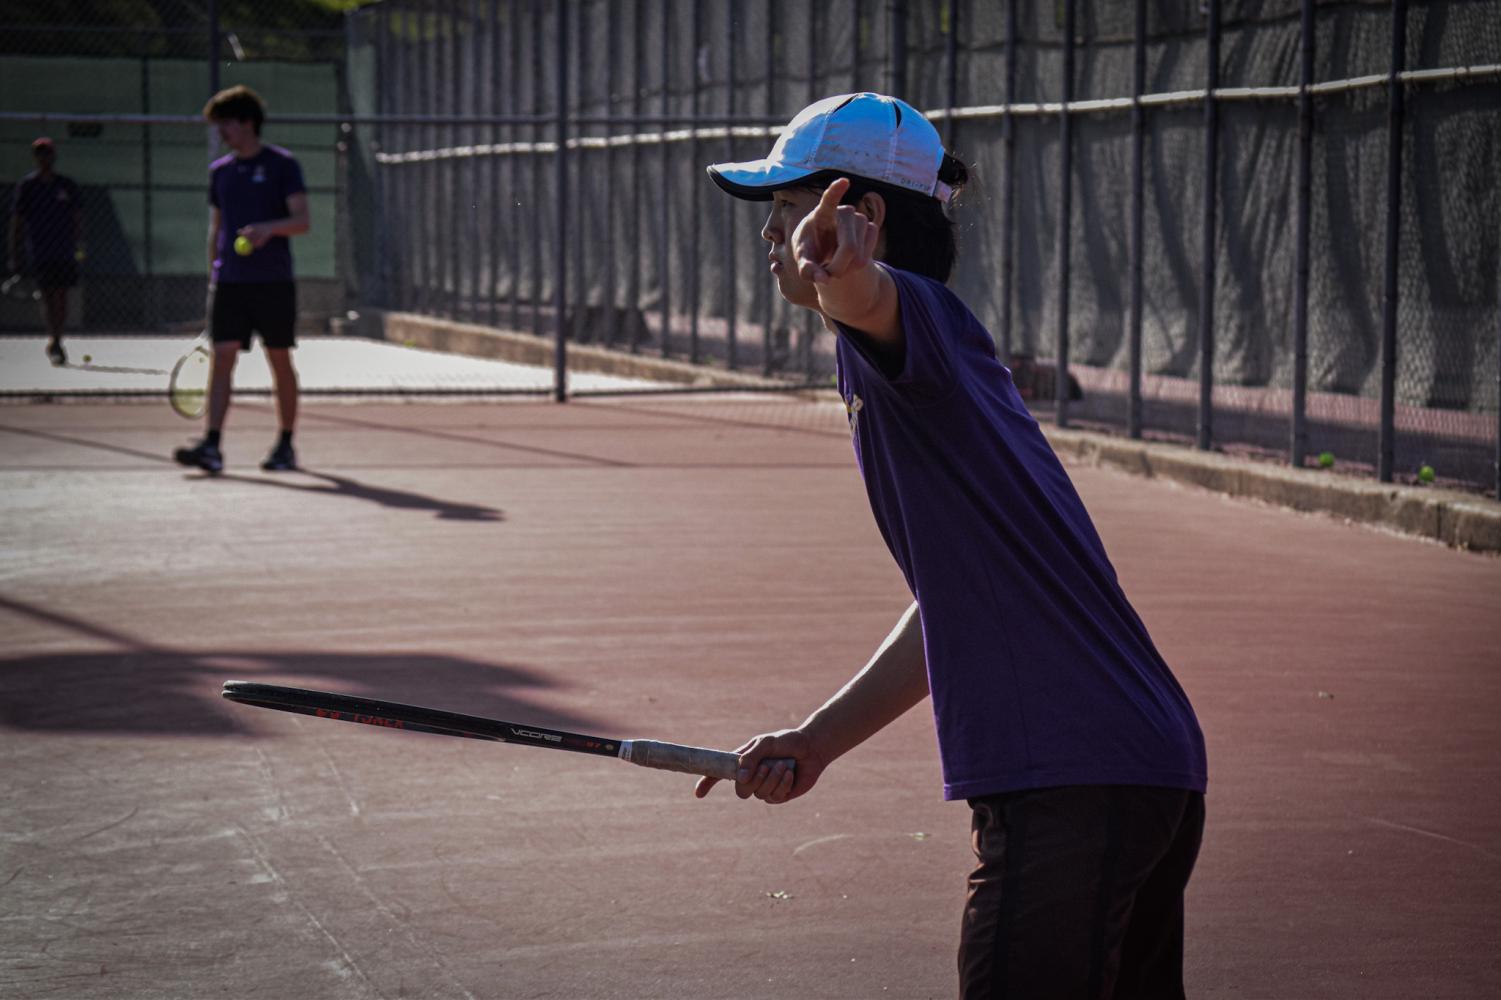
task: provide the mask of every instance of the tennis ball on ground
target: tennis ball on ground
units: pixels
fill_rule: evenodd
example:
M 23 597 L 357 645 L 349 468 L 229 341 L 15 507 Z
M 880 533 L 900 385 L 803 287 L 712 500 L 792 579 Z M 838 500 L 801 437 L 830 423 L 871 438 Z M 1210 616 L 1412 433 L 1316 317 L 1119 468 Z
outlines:
M 238 255 L 247 256 L 254 252 L 254 247 L 250 240 L 244 236 L 238 236 L 234 241 L 233 248 Z
M 1432 483 L 1435 478 L 1435 470 L 1429 465 L 1423 464 L 1418 471 L 1418 479 L 1424 483 Z
M 92 361 L 92 356 L 86 353 L 83 357 L 83 362 L 87 364 Z
M 409 348 L 414 348 L 416 345 L 414 340 L 410 339 L 403 340 L 403 346 Z
M 1332 452 L 1328 451 L 1323 451 L 1318 457 L 1318 462 L 1321 468 L 1331 468 L 1335 463 L 1335 458 Z

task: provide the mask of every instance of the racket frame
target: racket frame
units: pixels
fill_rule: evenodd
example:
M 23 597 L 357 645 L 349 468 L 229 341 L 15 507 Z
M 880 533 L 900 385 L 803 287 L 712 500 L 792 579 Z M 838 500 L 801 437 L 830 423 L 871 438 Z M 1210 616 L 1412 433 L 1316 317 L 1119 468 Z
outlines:
M 206 407 L 208 392 L 208 378 L 202 391 L 184 392 L 180 397 L 178 384 L 184 368 L 190 364 L 195 362 L 207 365 L 210 379 L 212 375 L 213 354 L 205 347 L 206 333 L 198 338 L 190 349 L 174 364 L 168 383 L 167 394 L 169 405 L 179 415 L 187 419 L 194 420 L 202 417 Z M 185 405 L 182 396 L 190 395 L 198 401 L 196 407 Z
M 735 753 L 652 740 L 619 740 L 338 693 L 235 680 L 225 681 L 222 696 L 240 704 L 392 729 L 515 744 L 617 758 L 643 767 L 734 780 L 740 759 Z

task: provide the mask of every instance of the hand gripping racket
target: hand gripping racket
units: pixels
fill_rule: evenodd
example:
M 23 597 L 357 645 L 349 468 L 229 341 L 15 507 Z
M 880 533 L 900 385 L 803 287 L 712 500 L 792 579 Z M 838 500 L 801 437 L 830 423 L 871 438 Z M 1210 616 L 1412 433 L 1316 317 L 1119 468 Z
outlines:
M 563 750 L 617 758 L 646 767 L 735 781 L 739 758 L 735 753 L 649 740 L 616 740 L 341 694 L 234 680 L 224 682 L 223 697 L 243 704 L 387 728 Z
M 175 412 L 188 419 L 197 419 L 203 415 L 212 367 L 213 356 L 205 345 L 206 331 L 175 364 L 170 377 L 168 391 L 169 402 Z

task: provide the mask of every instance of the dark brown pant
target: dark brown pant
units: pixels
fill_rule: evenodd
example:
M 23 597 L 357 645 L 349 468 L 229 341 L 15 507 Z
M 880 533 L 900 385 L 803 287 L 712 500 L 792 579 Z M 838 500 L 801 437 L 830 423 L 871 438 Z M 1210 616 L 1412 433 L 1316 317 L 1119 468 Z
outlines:
M 1199 850 L 1204 822 L 1204 796 L 1196 792 L 1138 786 L 1072 786 L 1010 793 L 973 800 L 973 845 L 979 864 L 970 877 L 959 951 L 960 995 L 965 1000 L 1012 998 L 1042 1000 L 1178 1000 L 1183 997 L 1183 896 Z

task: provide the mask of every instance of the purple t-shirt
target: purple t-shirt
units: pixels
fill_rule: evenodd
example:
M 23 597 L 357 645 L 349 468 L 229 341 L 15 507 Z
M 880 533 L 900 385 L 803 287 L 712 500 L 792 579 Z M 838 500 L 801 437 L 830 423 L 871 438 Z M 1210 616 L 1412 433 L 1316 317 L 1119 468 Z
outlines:
M 286 149 L 264 144 L 254 157 L 240 159 L 231 154 L 214 161 L 210 167 L 209 203 L 220 210 L 220 224 L 213 268 L 215 280 L 221 284 L 243 284 L 293 281 L 291 243 L 287 237 L 277 235 L 247 257 L 234 252 L 233 243 L 240 228 L 249 224 L 286 218 L 291 212 L 286 199 L 306 190 L 300 166 Z
M 28 260 L 34 263 L 72 262 L 77 248 L 77 214 L 80 210 L 79 187 L 71 179 L 57 174 L 46 180 L 36 171 L 31 171 L 19 182 L 13 193 L 12 212 L 23 220 Z
M 1204 791 L 1208 775 L 1203 739 L 1191 705 L 1124 594 L 1091 519 L 1069 478 L 994 352 L 993 339 L 963 303 L 941 283 L 888 267 L 897 286 L 906 346 L 901 373 L 885 375 L 854 331 L 841 330 L 837 343 L 838 383 L 849 417 L 858 462 L 877 524 L 918 603 L 947 799 L 960 799 L 1032 788 L 1087 784 L 1136 784 Z

